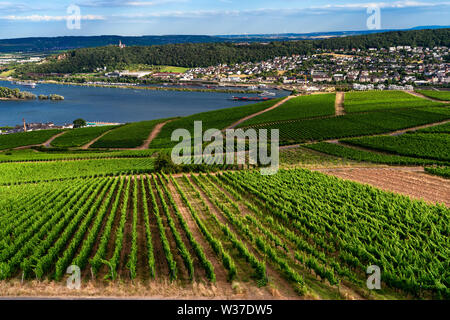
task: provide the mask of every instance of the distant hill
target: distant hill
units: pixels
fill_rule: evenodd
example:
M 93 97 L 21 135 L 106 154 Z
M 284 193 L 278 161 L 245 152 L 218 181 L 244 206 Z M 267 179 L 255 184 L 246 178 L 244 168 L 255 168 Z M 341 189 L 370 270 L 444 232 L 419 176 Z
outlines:
M 220 35 L 216 36 L 196 35 L 174 35 L 152 36 L 139 36 L 135 37 L 110 35 L 96 36 L 82 36 L 23 38 L 0 40 L 0 53 L 15 52 L 43 53 L 83 48 L 98 47 L 106 46 L 119 43 L 120 41 L 128 46 L 142 46 L 172 44 L 196 43 L 245 42 L 259 42 L 280 41 L 303 40 L 311 40 L 372 34 L 399 30 L 365 30 L 363 31 L 344 31 L 328 32 L 308 33 L 264 34 L 242 35 Z M 426 26 L 422 27 L 416 27 L 410 30 L 435 29 L 449 28 L 442 26 Z
M 285 41 L 277 41 L 265 43 L 234 43 L 224 42 L 220 43 L 174 44 L 147 46 L 132 46 L 121 49 L 117 46 L 109 46 L 71 50 L 63 55 L 53 56 L 45 64 L 24 64 L 16 69 L 16 73 L 25 76 L 29 74 L 69 73 L 92 72 L 99 68 L 106 67 L 111 70 L 132 64 L 165 65 L 184 67 L 204 67 L 223 63 L 230 64 L 244 62 L 254 62 L 266 60 L 279 56 L 286 56 L 294 54 L 309 54 L 314 52 L 318 49 L 360 49 L 388 47 L 399 45 L 422 46 L 426 47 L 443 46 L 450 47 L 450 29 L 435 29 L 431 30 L 398 31 L 382 33 L 317 40 Z

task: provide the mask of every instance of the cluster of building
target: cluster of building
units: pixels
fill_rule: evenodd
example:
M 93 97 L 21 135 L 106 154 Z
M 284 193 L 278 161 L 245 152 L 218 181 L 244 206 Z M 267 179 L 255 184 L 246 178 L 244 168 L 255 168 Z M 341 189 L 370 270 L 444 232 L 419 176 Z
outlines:
M 5 55 L 0 55 L 0 67 L 12 64 L 20 64 L 34 62 L 40 62 L 45 58 L 42 56 L 37 56 L 18 54 L 3 54 Z
M 346 50 L 342 49 L 331 51 L 319 49 L 313 54 L 307 55 L 295 55 L 254 63 L 243 63 L 231 65 L 222 64 L 203 68 L 195 68 L 186 72 L 181 80 L 191 80 L 198 79 L 222 82 L 259 83 L 300 84 L 314 83 L 319 84 L 361 84 L 362 86 L 387 89 L 397 87 L 429 85 L 449 85 L 450 78 L 449 48 L 445 47 L 426 48 L 422 47 L 398 46 L 387 48 L 362 50 L 358 49 Z
M 22 125 L 18 125 L 13 128 L 6 130 L 0 130 L 0 134 L 9 134 L 23 132 L 27 132 L 43 130 L 54 129 L 61 129 L 68 128 L 68 126 L 56 126 L 53 122 L 43 123 L 27 123 L 24 121 Z
M 6 129 L 4 130 L 0 130 L 0 134 L 2 135 L 15 133 L 26 132 L 54 129 L 73 129 L 74 125 L 72 124 L 67 124 L 59 126 L 55 125 L 53 122 L 43 123 L 26 123 L 24 119 L 22 125 L 18 125 L 13 128 Z M 87 122 L 86 127 L 108 126 L 117 125 L 121 125 L 122 123 L 98 122 Z

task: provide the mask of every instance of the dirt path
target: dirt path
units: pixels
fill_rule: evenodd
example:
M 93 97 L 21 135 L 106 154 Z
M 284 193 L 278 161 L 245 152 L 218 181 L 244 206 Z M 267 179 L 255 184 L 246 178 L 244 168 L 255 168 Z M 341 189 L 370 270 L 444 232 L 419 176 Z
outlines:
M 297 96 L 289 96 L 277 103 L 273 106 L 261 111 L 251 115 L 245 117 L 239 120 L 228 127 L 224 129 L 233 129 L 235 128 L 242 123 L 248 120 L 267 112 L 277 108 L 282 105 L 289 100 Z
M 150 144 L 158 135 L 166 124 L 174 120 L 173 119 L 162 123 L 158 124 L 153 128 L 148 137 L 141 146 L 134 148 L 105 148 L 105 150 L 118 151 L 125 151 L 142 150 L 146 150 L 148 149 Z M 90 142 L 82 147 L 80 148 L 85 150 L 89 148 L 96 142 L 114 129 L 111 129 Z
M 112 130 L 109 130 L 105 132 L 99 136 L 88 143 L 81 147 L 82 150 L 87 150 L 92 145 L 107 134 L 111 132 L 111 131 L 115 129 L 110 129 Z
M 450 122 L 450 120 L 447 120 L 436 123 L 433 123 L 419 126 L 406 129 L 398 130 L 393 132 L 387 133 L 392 136 L 401 135 L 409 131 L 415 131 L 439 125 L 442 125 Z
M 434 176 L 429 175 L 425 173 L 423 167 L 388 167 L 384 168 L 352 168 L 322 169 L 316 170 L 326 174 L 349 180 L 371 185 L 382 190 L 389 191 L 409 196 L 412 198 L 425 200 L 430 203 L 444 203 L 450 208 L 450 180 Z
M 345 94 L 344 92 L 336 92 L 335 108 L 336 112 L 336 116 L 338 116 L 345 115 L 346 113 L 344 108 Z
M 50 148 L 51 147 L 51 143 L 57 138 L 61 136 L 67 132 L 68 131 L 63 131 L 53 136 L 48 140 L 45 142 L 41 144 L 30 145 L 13 148 L 13 150 L 21 150 L 28 149 L 34 147 L 38 147 L 42 146 L 46 148 Z
M 450 102 L 450 101 L 444 101 L 429 97 L 426 96 L 420 93 L 413 91 L 406 91 L 407 93 L 416 97 L 422 98 L 430 101 L 437 102 L 445 104 L 449 104 Z
M 150 144 L 158 135 L 161 131 L 164 126 L 174 120 L 168 120 L 168 121 L 158 124 L 154 127 L 147 140 L 145 140 L 143 145 L 135 149 L 136 150 L 145 150 L 149 149 Z
M 64 131 L 52 137 L 44 143 L 42 145 L 47 148 L 50 148 L 51 147 L 51 143 L 57 138 L 65 134 L 68 131 Z

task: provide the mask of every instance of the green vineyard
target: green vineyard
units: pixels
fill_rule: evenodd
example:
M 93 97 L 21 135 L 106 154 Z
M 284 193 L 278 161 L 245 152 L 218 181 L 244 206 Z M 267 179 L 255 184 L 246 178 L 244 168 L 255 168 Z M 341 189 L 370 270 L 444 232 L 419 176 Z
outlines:
M 60 281 L 65 280 L 67 267 L 74 265 L 79 266 L 86 281 L 92 277 L 100 281 L 169 280 L 183 283 L 202 282 L 214 283 L 251 282 L 264 287 L 280 277 L 297 296 L 317 295 L 323 298 L 340 298 L 340 287 L 354 288 L 364 286 L 366 267 L 376 264 L 382 269 L 383 290 L 379 294 L 410 295 L 416 297 L 450 298 L 448 257 L 450 210 L 444 206 L 434 206 L 365 186 L 305 170 L 283 170 L 274 176 L 261 176 L 258 171 L 247 171 L 193 175 L 138 174 L 66 180 L 27 185 L 1 186 L 0 213 L 0 279 L 34 279 Z

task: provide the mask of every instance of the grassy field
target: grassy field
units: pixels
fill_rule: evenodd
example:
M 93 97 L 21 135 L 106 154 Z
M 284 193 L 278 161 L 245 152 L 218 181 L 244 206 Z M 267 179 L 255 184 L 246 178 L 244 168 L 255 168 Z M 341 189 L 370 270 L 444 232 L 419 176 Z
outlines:
M 275 99 L 269 101 L 253 104 L 232 108 L 217 110 L 201 113 L 178 119 L 169 123 L 164 127 L 159 135 L 152 142 L 150 146 L 152 148 L 170 148 L 176 145 L 178 142 L 171 141 L 171 136 L 173 131 L 180 128 L 188 129 L 192 136 L 193 134 L 195 121 L 202 121 L 203 127 L 203 131 L 205 131 L 212 128 L 221 130 L 244 117 L 268 108 L 280 101 L 282 99 Z
M 132 123 L 123 126 L 117 129 L 110 132 L 94 143 L 90 148 L 135 148 L 141 146 L 148 137 L 156 125 L 163 122 L 168 119 L 162 119 L 160 120 L 155 120 Z
M 419 93 L 431 98 L 443 101 L 450 101 L 450 91 L 444 91 L 426 90 L 415 90 Z
M 0 77 L 6 78 L 12 75 L 15 71 L 15 69 L 11 69 L 11 70 L 0 72 Z
M 335 94 L 322 94 L 318 95 L 303 96 L 294 98 L 286 102 L 281 106 L 275 109 L 243 122 L 239 127 L 245 127 L 258 124 L 271 122 L 309 118 L 334 115 L 335 113 Z
M 181 67 L 167 66 L 161 66 L 161 68 L 160 72 L 180 73 L 184 73 L 190 69 L 188 68 Z
M 54 147 L 64 148 L 71 147 L 80 147 L 88 143 L 98 137 L 104 133 L 118 127 L 116 126 L 99 126 L 101 127 L 96 127 L 80 128 L 71 130 L 67 132 L 63 135 L 57 138 L 50 144 Z
M 345 94 L 345 111 L 349 113 L 356 112 L 364 112 L 378 110 L 387 110 L 401 108 L 410 108 L 432 106 L 437 106 L 439 103 L 419 98 L 402 91 L 370 91 L 366 92 L 349 92 Z
M 45 142 L 62 131 L 63 130 L 42 130 L 40 131 L 24 132 L 12 134 L 4 135 L 0 135 L 0 150 L 10 149 L 19 147 L 24 146 L 41 144 Z

